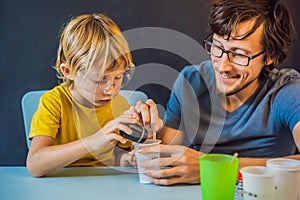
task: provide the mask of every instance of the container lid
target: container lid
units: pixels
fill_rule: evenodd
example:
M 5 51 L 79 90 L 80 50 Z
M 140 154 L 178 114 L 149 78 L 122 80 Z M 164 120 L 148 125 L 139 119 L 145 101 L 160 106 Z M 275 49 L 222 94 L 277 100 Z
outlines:
M 300 170 L 300 161 L 294 159 L 284 158 L 274 158 L 276 159 L 271 159 L 266 162 L 267 167 L 271 167 L 276 169 L 277 170 L 283 170 L 296 171 Z

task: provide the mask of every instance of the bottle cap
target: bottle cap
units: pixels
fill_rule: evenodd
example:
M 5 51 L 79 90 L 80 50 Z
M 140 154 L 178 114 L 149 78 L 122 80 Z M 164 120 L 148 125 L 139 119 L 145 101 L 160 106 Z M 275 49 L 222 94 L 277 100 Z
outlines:
M 243 180 L 242 175 L 242 174 L 239 170 L 238 172 L 238 180 Z

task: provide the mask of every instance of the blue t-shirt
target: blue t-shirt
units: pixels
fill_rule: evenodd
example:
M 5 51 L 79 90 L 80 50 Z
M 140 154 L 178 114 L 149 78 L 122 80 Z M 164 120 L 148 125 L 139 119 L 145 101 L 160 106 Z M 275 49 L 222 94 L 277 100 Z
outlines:
M 294 154 L 296 150 L 296 146 L 293 138 L 292 131 L 294 127 L 300 120 L 300 75 L 296 70 L 290 69 L 272 70 L 268 77 L 264 78 L 256 92 L 242 105 L 232 112 L 228 112 L 222 107 L 215 87 L 214 72 L 211 61 L 206 61 L 198 65 L 185 67 L 178 76 L 174 84 L 165 115 L 165 125 L 171 128 L 182 130 L 185 135 L 184 144 L 199 151 L 207 153 L 223 153 L 232 154 L 237 151 L 241 157 L 276 157 Z

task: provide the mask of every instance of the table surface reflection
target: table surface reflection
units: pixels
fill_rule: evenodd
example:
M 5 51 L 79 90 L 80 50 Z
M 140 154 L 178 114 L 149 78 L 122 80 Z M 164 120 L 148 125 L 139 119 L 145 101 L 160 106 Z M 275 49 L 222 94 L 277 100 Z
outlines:
M 0 167 L 0 200 L 51 200 L 55 199 L 64 200 L 102 200 L 119 200 L 117 199 L 133 200 L 201 200 L 201 185 L 189 185 L 185 184 L 169 186 L 161 186 L 150 184 L 140 184 L 136 169 L 130 167 L 126 168 L 122 167 L 78 167 L 64 168 L 54 172 L 47 176 L 42 178 L 35 178 L 30 175 L 26 167 Z

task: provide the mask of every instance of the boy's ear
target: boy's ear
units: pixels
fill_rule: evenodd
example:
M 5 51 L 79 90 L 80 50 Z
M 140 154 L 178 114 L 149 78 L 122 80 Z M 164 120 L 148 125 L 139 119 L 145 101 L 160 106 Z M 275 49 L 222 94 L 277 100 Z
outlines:
M 60 69 L 61 71 L 67 79 L 74 80 L 73 74 L 72 74 L 70 69 L 68 65 L 66 63 L 63 63 L 60 65 Z

